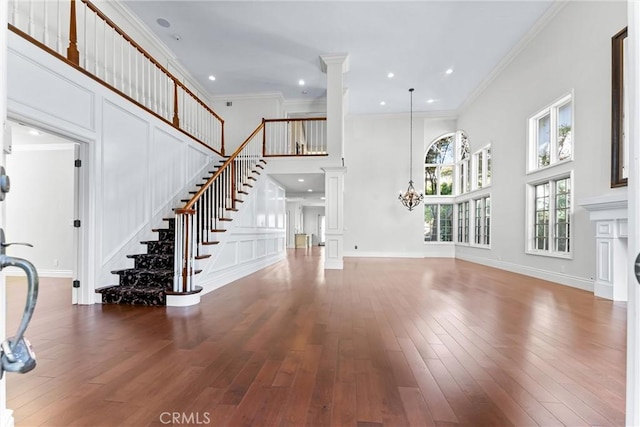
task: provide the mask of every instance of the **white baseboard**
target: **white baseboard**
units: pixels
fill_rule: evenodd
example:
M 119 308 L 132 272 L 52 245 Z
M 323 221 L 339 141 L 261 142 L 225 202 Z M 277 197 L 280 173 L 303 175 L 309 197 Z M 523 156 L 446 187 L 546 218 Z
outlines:
M 575 276 L 529 267 L 481 257 L 477 257 L 465 254 L 456 254 L 456 259 L 467 261 L 500 269 L 552 282 L 592 292 L 594 291 L 594 281 Z
M 345 251 L 342 257 L 355 257 L 388 258 L 424 258 L 424 254 L 417 252 L 371 252 L 349 251 Z
M 15 424 L 15 420 L 13 416 L 13 410 L 9 409 L 5 409 L 3 415 L 2 413 L 2 418 L 1 423 L 2 421 L 1 427 L 14 427 Z
M 73 278 L 73 272 L 70 270 L 57 270 L 41 269 L 37 269 L 38 277 L 61 278 Z M 25 273 L 22 269 L 14 267 L 8 267 L 2 270 L 5 274 L 5 276 L 12 277 L 25 277 Z
M 166 295 L 166 307 L 183 307 L 200 304 L 200 298 L 202 293 L 196 293 L 198 294 L 180 295 Z
M 253 262 L 249 262 L 234 266 L 214 272 L 200 279 L 195 285 L 200 286 L 204 289 L 199 295 L 204 295 L 232 282 L 240 279 L 246 276 L 285 259 L 286 257 L 286 251 L 282 252 L 259 258 Z
M 594 287 L 594 292 L 595 296 L 603 298 L 610 300 L 614 300 L 614 297 L 613 286 L 608 284 L 603 284 L 595 282 Z

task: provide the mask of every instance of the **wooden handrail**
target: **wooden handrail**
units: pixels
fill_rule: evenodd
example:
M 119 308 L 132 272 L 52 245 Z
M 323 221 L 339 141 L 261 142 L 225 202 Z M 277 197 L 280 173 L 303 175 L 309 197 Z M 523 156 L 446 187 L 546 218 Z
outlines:
M 213 183 L 222 173 L 226 168 L 250 142 L 264 127 L 264 123 L 261 123 L 253 132 L 227 160 L 223 164 L 213 175 L 200 189 L 185 205 L 181 210 L 188 210 L 192 209 L 194 205 L 197 201 L 202 195 Z M 176 209 L 176 213 L 180 212 Z
M 224 120 L 219 116 L 209 107 L 203 102 L 185 85 L 167 69 L 154 58 L 141 46 L 136 42 L 94 5 L 89 0 L 80 0 L 92 11 L 127 41 L 132 45 L 144 56 L 166 75 L 174 81 L 176 85 L 180 86 L 184 91 L 194 99 L 211 114 L 223 122 Z
M 327 121 L 326 117 L 316 117 L 312 118 L 292 118 L 270 119 L 263 119 L 265 123 L 274 122 L 288 122 L 309 121 Z

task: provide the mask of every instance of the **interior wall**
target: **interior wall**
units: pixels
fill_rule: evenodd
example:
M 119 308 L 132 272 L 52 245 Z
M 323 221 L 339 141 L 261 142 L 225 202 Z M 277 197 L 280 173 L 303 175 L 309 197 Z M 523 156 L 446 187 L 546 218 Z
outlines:
M 6 169 L 11 181 L 11 189 L 5 200 L 6 206 L 6 222 L 5 233 L 8 242 L 27 242 L 32 244 L 33 248 L 18 245 L 7 248 L 10 255 L 30 260 L 36 267 L 40 276 L 49 277 L 71 277 L 73 269 L 74 205 L 74 151 L 73 144 L 49 148 L 44 144 L 33 146 L 22 145 L 14 138 L 13 152 L 6 157 Z M 21 274 L 21 270 L 7 269 L 6 274 Z
M 344 198 L 345 225 L 344 234 L 344 256 L 372 256 L 423 257 L 425 249 L 423 233 L 424 225 L 424 215 L 422 205 L 410 212 L 398 200 L 398 192 L 406 190 L 410 176 L 409 165 L 410 150 L 409 114 L 389 117 L 365 116 L 346 117 L 345 126 L 345 164 L 346 168 Z M 414 185 L 419 191 L 423 191 L 424 172 L 423 167 L 425 147 L 437 137 L 456 130 L 456 120 L 443 118 L 418 118 L 413 116 L 413 175 Z
M 588 213 L 579 206 L 581 199 L 613 192 L 610 188 L 611 37 L 626 26 L 626 4 L 622 2 L 566 2 L 566 4 L 502 71 L 492 83 L 460 115 L 458 124 L 468 135 L 472 152 L 487 144 L 492 143 L 493 174 L 492 197 L 492 238 L 491 251 L 460 246 L 456 247 L 456 256 L 462 258 L 586 288 L 593 280 L 595 273 L 595 227 L 588 218 Z M 529 117 L 572 90 L 574 95 L 574 158 L 572 162 L 554 167 L 553 171 L 557 173 L 573 170 L 573 209 L 572 260 L 525 254 L 526 236 L 525 190 L 527 183 L 541 173 L 526 174 L 527 121 Z
M 325 215 L 325 206 L 303 206 L 303 218 L 304 227 L 303 232 L 312 236 L 312 245 L 316 246 L 320 243 L 319 234 L 319 215 Z
M 300 202 L 286 202 L 286 210 L 289 220 L 289 226 L 287 230 L 287 248 L 295 248 L 295 234 L 303 231 L 304 227 L 304 223 L 303 208 Z
M 214 99 L 212 104 L 213 108 L 224 120 L 225 146 L 225 154 L 228 155 L 232 154 L 260 124 L 263 118 L 267 119 L 282 118 L 282 97 L 278 95 L 272 95 L 270 96 L 242 97 L 232 96 Z M 228 106 L 229 101 L 232 105 Z

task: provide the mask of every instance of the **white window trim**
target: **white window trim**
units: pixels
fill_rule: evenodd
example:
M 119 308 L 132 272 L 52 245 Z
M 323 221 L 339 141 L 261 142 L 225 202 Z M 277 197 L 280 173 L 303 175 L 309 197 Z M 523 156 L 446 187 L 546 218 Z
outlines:
M 575 143 L 576 139 L 575 128 L 575 111 L 574 92 L 573 90 L 562 96 L 553 102 L 529 117 L 527 121 L 528 137 L 526 155 L 526 174 L 529 174 L 552 168 L 559 165 L 572 162 L 575 154 Z M 559 108 L 570 101 L 571 103 L 571 129 L 572 145 L 571 154 L 569 158 L 562 160 L 557 160 L 557 136 L 555 131 L 557 122 L 557 112 Z M 539 119 L 550 113 L 550 146 L 550 158 L 549 165 L 541 167 L 537 166 L 538 159 L 537 148 L 537 135 L 538 127 L 534 125 Z
M 470 237 L 474 237 L 470 241 L 469 247 L 484 249 L 491 249 L 492 237 L 492 225 L 490 225 L 489 234 L 489 244 L 479 243 L 475 243 L 476 237 L 475 231 L 476 223 L 475 225 L 476 217 L 476 204 L 480 201 L 486 199 L 487 197 L 491 199 L 491 193 L 487 193 L 477 197 L 471 199 L 473 207 L 473 212 L 471 215 L 473 222 L 472 233 L 470 233 Z M 484 227 L 484 220 L 483 222 L 480 227 Z M 481 238 L 485 236 L 481 232 Z M 484 206 L 483 209 L 487 209 Z
M 487 153 L 491 148 L 491 144 L 488 144 L 478 150 L 471 155 L 472 162 L 471 173 L 472 178 L 471 185 L 471 192 L 480 190 L 491 187 L 491 183 L 487 184 L 488 170 L 488 162 Z M 478 164 L 477 159 L 480 152 L 482 155 L 482 186 L 478 186 Z
M 443 205 L 452 205 L 453 214 L 452 221 L 452 228 L 451 233 L 452 237 L 452 241 L 439 241 L 441 240 L 432 241 L 428 241 L 424 240 L 424 234 L 423 237 L 423 244 L 427 245 L 440 244 L 452 245 L 454 243 L 455 231 L 455 208 L 456 210 L 455 198 L 448 196 L 431 196 L 435 198 L 423 203 L 423 211 L 426 205 L 438 205 L 438 215 L 436 219 L 436 226 L 438 239 L 440 235 L 440 207 Z M 423 216 L 424 218 L 424 211 Z
M 575 184 L 573 169 L 571 171 L 548 176 L 531 181 L 526 184 L 526 216 L 525 239 L 525 254 L 532 255 L 563 259 L 573 259 L 574 238 L 574 206 Z M 570 245 L 570 252 L 557 252 L 552 249 L 554 245 L 555 219 L 551 214 L 554 210 L 555 202 L 555 190 L 550 191 L 550 212 L 549 219 L 550 238 L 549 246 L 551 249 L 547 251 L 534 249 L 533 245 L 534 233 L 533 226 L 535 219 L 534 210 L 535 186 L 541 184 L 549 182 L 551 183 L 565 178 L 569 178 L 571 183 L 570 204 L 570 216 L 571 220 L 569 225 Z

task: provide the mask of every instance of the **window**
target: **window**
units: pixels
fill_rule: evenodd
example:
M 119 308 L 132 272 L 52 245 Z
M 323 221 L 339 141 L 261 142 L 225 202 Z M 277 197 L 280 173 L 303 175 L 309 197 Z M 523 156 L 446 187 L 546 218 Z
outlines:
M 463 194 L 470 191 L 471 176 L 470 165 L 470 149 L 468 139 L 464 132 L 459 132 L 460 138 L 460 147 L 458 151 L 459 155 L 458 163 L 457 167 L 458 171 L 459 182 L 458 183 L 457 194 Z
M 451 134 L 442 137 L 434 142 L 430 147 L 425 158 L 425 195 L 429 196 L 444 195 L 453 195 L 453 176 L 454 166 L 455 134 Z
M 563 256 L 570 255 L 571 244 L 570 240 L 571 216 L 571 186 L 571 177 L 566 176 L 530 185 L 531 205 L 530 209 L 533 216 L 530 225 L 530 234 L 529 252 L 533 253 Z
M 489 145 L 475 153 L 473 158 L 475 171 L 474 181 L 473 185 L 474 189 L 479 189 L 490 186 L 491 182 L 491 146 Z
M 428 242 L 434 242 L 438 241 L 443 242 L 451 242 L 453 239 L 453 204 L 425 204 L 425 223 L 424 240 Z
M 474 226 L 474 243 L 478 245 L 489 245 L 490 241 L 490 195 L 482 198 L 474 200 L 475 209 Z
M 573 153 L 573 127 L 572 96 L 567 95 L 538 113 L 529 119 L 529 171 L 535 170 L 547 167 L 560 162 L 571 160 Z
M 469 243 L 469 201 L 465 201 L 457 205 L 458 209 L 457 226 L 457 243 Z

